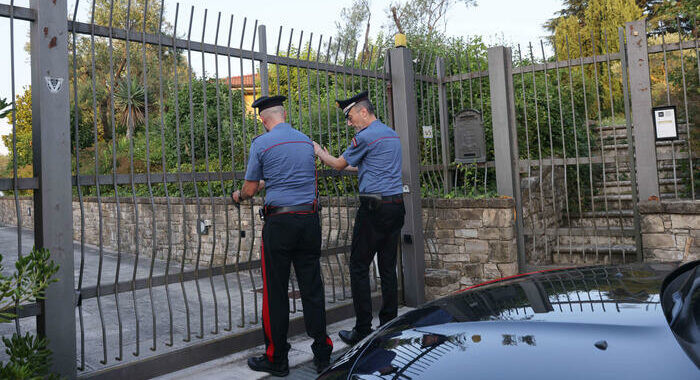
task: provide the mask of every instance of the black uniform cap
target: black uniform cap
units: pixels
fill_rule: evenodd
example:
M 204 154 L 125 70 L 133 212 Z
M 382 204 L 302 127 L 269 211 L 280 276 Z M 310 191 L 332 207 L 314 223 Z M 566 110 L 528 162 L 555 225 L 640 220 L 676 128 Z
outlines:
M 368 91 L 364 91 L 348 99 L 344 100 L 336 100 L 336 104 L 339 108 L 343 110 L 345 117 L 347 117 L 349 112 L 352 108 L 354 106 L 359 102 L 364 100 L 368 100 Z
M 277 106 L 281 106 L 286 99 L 286 96 L 274 96 L 270 97 L 266 96 L 261 96 L 252 103 L 252 107 L 257 108 L 259 113 L 266 109 L 272 107 Z

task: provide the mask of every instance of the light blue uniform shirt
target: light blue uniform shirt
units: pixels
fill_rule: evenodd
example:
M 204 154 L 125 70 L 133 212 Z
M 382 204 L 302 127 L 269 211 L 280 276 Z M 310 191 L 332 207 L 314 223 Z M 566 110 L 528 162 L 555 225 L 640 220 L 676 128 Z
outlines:
M 401 172 L 402 164 L 401 147 L 399 137 L 396 132 L 377 119 L 364 129 L 358 132 L 352 140 L 350 145 L 342 155 L 347 163 L 358 168 L 359 178 L 359 189 L 361 193 L 380 193 L 384 196 L 401 194 L 403 189 Z
M 313 145 L 309 137 L 297 130 L 287 123 L 280 123 L 270 130 L 254 139 L 251 144 L 245 179 L 251 181 L 265 180 L 266 193 L 265 200 L 265 205 L 272 206 L 291 206 L 305 204 L 310 204 L 316 199 L 316 183 L 315 158 Z

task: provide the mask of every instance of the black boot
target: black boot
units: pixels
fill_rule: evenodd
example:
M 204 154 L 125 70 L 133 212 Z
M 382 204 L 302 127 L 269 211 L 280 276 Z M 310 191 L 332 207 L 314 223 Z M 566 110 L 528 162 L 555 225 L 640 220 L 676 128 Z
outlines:
M 354 345 L 363 339 L 372 332 L 371 330 L 366 332 L 361 332 L 353 328 L 352 330 L 342 330 L 339 332 L 339 336 L 342 341 L 349 345 Z
M 263 355 L 256 357 L 249 358 L 247 362 L 248 366 L 254 371 L 267 372 L 274 376 L 281 377 L 287 376 L 289 373 L 289 369 L 288 360 L 282 360 L 273 363 L 268 360 L 267 356 L 263 354 Z
M 319 374 L 324 371 L 324 370 L 330 366 L 330 360 L 328 359 L 321 359 L 314 357 L 313 361 L 317 374 Z

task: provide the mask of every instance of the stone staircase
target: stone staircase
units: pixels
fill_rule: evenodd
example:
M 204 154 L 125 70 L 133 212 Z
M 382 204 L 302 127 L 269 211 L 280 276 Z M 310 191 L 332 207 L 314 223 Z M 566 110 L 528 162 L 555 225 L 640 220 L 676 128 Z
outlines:
M 625 125 L 607 125 L 599 127 L 596 122 L 589 122 L 596 144 L 591 149 L 594 156 L 601 156 L 601 136 L 603 155 L 605 159 L 602 169 L 598 163 L 599 174 L 594 177 L 594 194 L 591 200 L 589 188 L 581 189 L 581 196 L 585 198 L 587 207 L 579 214 L 577 201 L 569 201 L 570 216 L 568 220 L 564 214 L 559 228 L 553 233 L 547 233 L 555 236 L 550 247 L 552 263 L 556 265 L 571 264 L 601 264 L 631 262 L 637 259 L 633 213 L 632 188 L 628 151 L 629 147 Z M 674 175 L 674 163 L 665 159 L 672 156 L 672 152 L 677 156 L 686 144 L 686 140 L 677 140 L 672 146 L 671 142 L 657 142 L 660 194 L 661 199 L 675 198 L 677 193 L 685 191 L 684 185 L 679 178 L 678 170 Z M 679 129 L 679 135 L 683 136 L 685 131 Z

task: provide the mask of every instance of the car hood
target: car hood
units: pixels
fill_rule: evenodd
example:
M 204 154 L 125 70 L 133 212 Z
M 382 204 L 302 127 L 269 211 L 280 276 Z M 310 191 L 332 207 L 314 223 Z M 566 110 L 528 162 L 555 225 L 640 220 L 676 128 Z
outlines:
M 475 288 L 437 300 L 398 318 L 353 348 L 341 358 L 323 375 L 323 379 L 348 378 L 359 379 L 400 378 L 423 379 L 541 378 L 548 379 L 632 378 L 641 379 L 676 378 L 700 378 L 700 371 L 680 347 L 667 324 L 660 304 L 659 291 L 663 277 L 676 266 L 661 264 L 617 267 L 588 267 L 531 274 Z

